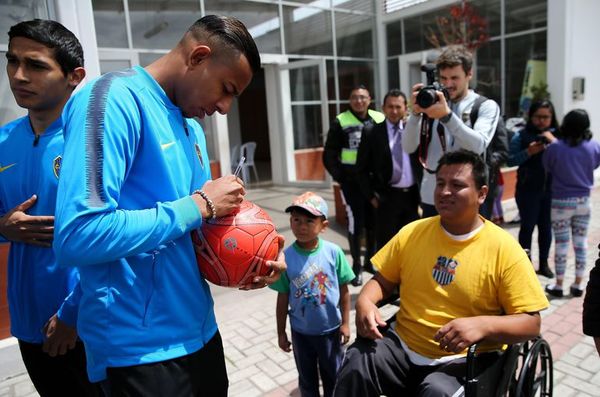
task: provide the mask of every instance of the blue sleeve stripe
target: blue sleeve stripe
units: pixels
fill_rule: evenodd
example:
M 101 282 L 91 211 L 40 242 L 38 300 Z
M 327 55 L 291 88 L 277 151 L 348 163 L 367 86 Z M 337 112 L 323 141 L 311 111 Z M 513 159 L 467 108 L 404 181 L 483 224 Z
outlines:
M 105 194 L 103 183 L 103 163 L 104 157 L 103 152 L 104 124 L 106 109 L 106 103 L 111 84 L 116 78 L 132 76 L 138 73 L 134 70 L 130 70 L 109 73 L 104 75 L 96 81 L 91 91 L 87 110 L 85 126 L 86 162 L 86 189 L 88 197 L 88 205 L 91 207 L 103 207 L 108 201 Z

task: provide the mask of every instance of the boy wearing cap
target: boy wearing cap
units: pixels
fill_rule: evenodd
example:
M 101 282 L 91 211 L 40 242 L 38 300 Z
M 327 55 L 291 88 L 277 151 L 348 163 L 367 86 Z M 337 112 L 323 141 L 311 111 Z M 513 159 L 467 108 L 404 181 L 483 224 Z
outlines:
M 332 396 L 337 372 L 343 357 L 342 346 L 348 342 L 350 337 L 349 318 L 351 300 L 348 285 L 355 276 L 341 248 L 335 244 L 318 237 L 328 226 L 327 216 L 328 210 L 327 204 L 323 198 L 311 192 L 306 192 L 295 199 L 285 211 L 290 213 L 290 227 L 297 241 L 285 250 L 285 256 L 288 267 L 279 280 L 269 287 L 278 292 L 276 311 L 279 348 L 290 353 L 292 345 L 299 378 L 299 387 L 302 396 L 319 396 L 319 372 L 323 384 L 324 396 Z M 290 344 L 286 330 L 286 321 L 289 312 L 292 339 Z

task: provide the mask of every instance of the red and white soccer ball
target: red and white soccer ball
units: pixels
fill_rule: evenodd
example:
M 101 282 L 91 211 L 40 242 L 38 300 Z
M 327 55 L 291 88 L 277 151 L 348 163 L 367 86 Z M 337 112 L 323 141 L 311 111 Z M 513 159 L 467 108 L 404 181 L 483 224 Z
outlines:
M 224 217 L 204 221 L 202 227 L 192 232 L 192 239 L 199 268 L 204 277 L 215 285 L 230 287 L 238 287 L 252 281 L 253 277 L 266 275 L 271 271 L 264 262 L 277 259 L 279 248 L 279 236 L 269 215 L 260 207 L 250 201 L 243 201 L 238 212 Z

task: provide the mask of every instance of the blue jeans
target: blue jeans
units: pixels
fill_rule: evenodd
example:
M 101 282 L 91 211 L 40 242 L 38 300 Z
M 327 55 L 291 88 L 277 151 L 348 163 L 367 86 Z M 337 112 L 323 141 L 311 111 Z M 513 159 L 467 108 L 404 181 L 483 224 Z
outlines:
M 323 384 L 324 397 L 332 396 L 338 370 L 341 364 L 343 356 L 339 328 L 329 334 L 321 335 L 305 335 L 292 330 L 292 343 L 295 361 L 299 375 L 299 387 L 302 397 L 319 397 L 319 373 Z

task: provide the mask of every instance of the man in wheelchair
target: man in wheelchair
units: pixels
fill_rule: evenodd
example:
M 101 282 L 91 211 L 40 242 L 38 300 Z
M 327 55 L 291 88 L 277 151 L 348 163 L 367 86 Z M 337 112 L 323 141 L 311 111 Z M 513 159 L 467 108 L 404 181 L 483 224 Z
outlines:
M 436 174 L 435 203 L 439 216 L 423 219 L 407 225 L 370 260 L 380 271 L 363 287 L 356 304 L 356 324 L 359 337 L 347 351 L 336 384 L 334 396 L 458 396 L 463 394 L 466 371 L 466 348 L 477 341 L 485 353 L 480 355 L 478 371 L 482 371 L 497 360 L 503 345 L 526 341 L 540 334 L 540 311 L 548 307 L 548 302 L 525 252 L 511 235 L 478 214 L 479 207 L 484 201 L 487 193 L 485 164 L 479 155 L 465 150 L 447 153 L 440 159 Z M 376 304 L 399 290 L 400 304 L 394 329 L 383 330 L 384 323 Z

